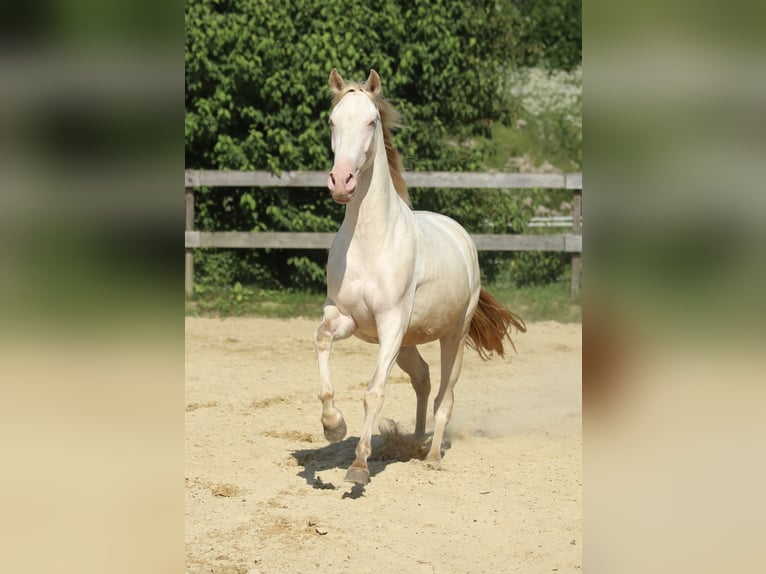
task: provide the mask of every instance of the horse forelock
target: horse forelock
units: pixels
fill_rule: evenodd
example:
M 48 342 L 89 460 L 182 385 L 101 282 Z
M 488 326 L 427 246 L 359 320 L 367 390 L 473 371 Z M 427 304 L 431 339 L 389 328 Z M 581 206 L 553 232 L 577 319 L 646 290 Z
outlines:
M 381 94 L 374 94 L 367 90 L 362 83 L 351 82 L 346 85 L 344 89 L 334 95 L 332 102 L 332 107 L 336 107 L 346 95 L 352 92 L 361 92 L 368 96 L 378 110 L 381 120 L 384 142 L 389 169 L 396 192 L 404 200 L 407 205 L 411 207 L 407 186 L 403 176 L 403 168 L 400 155 L 393 146 L 391 130 L 402 127 L 399 121 L 401 117 L 400 113 Z

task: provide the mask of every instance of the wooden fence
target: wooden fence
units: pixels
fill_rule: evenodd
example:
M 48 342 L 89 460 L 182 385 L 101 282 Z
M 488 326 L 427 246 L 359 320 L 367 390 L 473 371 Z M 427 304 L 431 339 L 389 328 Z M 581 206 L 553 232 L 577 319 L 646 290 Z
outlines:
M 573 300 L 579 296 L 580 282 L 580 261 L 582 250 L 581 219 L 582 211 L 582 173 L 552 174 L 446 172 L 405 172 L 405 179 L 409 188 L 459 188 L 475 190 L 492 188 L 513 190 L 534 188 L 571 190 L 573 195 L 570 233 L 547 235 L 491 234 L 471 234 L 479 250 L 514 251 L 561 251 L 571 253 L 571 296 Z M 185 170 L 186 221 L 185 242 L 185 291 L 187 299 L 193 295 L 193 254 L 195 248 L 234 248 L 329 249 L 335 233 L 257 232 L 223 231 L 195 231 L 194 226 L 194 189 L 201 187 L 310 187 L 322 188 L 326 187 L 327 173 L 318 171 L 284 172 L 279 175 L 261 171 L 235 171 Z

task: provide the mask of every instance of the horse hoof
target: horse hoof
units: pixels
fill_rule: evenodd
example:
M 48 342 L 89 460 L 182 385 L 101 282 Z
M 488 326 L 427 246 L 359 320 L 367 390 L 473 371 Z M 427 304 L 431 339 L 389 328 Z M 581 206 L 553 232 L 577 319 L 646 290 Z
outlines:
M 432 464 L 438 465 L 440 464 L 442 460 L 440 452 L 436 452 L 436 453 L 431 452 L 424 458 L 425 462 Z
M 352 467 L 347 471 L 347 473 L 344 480 L 348 482 L 364 485 L 368 484 L 370 480 L 370 475 L 368 470 Z
M 339 442 L 344 439 L 347 431 L 347 427 L 344 419 L 341 418 L 340 423 L 333 428 L 324 427 L 324 435 L 326 439 L 331 443 Z

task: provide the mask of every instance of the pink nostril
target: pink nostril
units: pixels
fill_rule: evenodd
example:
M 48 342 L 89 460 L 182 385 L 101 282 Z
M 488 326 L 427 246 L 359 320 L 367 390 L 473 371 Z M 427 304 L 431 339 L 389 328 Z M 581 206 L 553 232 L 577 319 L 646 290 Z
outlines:
M 340 192 L 349 193 L 353 192 L 356 186 L 356 179 L 353 172 L 342 168 L 337 171 L 334 169 L 328 173 L 328 187 L 333 193 Z

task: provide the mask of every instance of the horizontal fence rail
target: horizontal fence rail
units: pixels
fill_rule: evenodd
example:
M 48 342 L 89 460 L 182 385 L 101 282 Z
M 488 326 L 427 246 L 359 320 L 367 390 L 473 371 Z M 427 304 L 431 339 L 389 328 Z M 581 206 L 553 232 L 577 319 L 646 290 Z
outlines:
M 571 297 L 575 300 L 579 294 L 580 272 L 580 255 L 582 251 L 581 221 L 582 211 L 582 173 L 555 174 L 452 172 L 405 172 L 405 181 L 410 188 L 458 188 L 470 190 L 487 189 L 567 189 L 573 192 L 572 215 L 531 221 L 530 227 L 539 226 L 571 227 L 572 233 L 549 235 L 489 234 L 471 234 L 478 249 L 488 251 L 554 251 L 571 253 L 572 261 Z M 193 295 L 193 250 L 199 248 L 230 248 L 329 249 L 335 233 L 212 231 L 194 231 L 194 190 L 199 187 L 259 187 L 272 188 L 309 187 L 324 188 L 327 183 L 327 173 L 322 171 L 284 171 L 278 174 L 262 171 L 185 170 L 186 219 L 185 246 L 185 291 L 188 299 Z
M 185 235 L 185 248 L 264 248 L 295 249 L 329 249 L 336 234 L 332 233 L 268 232 L 211 232 L 187 231 Z M 507 251 L 548 251 L 581 252 L 581 236 L 568 234 L 541 236 L 492 234 L 471 234 L 478 250 Z
M 572 228 L 573 220 L 571 214 L 566 216 L 548 216 L 532 217 L 527 227 L 561 227 Z
M 582 190 L 582 173 L 554 174 L 493 172 L 488 173 L 474 172 L 451 172 L 425 171 L 423 172 L 404 172 L 404 179 L 409 187 L 418 188 L 530 189 L 536 188 Z M 327 171 L 284 171 L 279 174 L 263 171 L 185 170 L 185 187 L 313 187 L 324 188 L 327 184 Z

